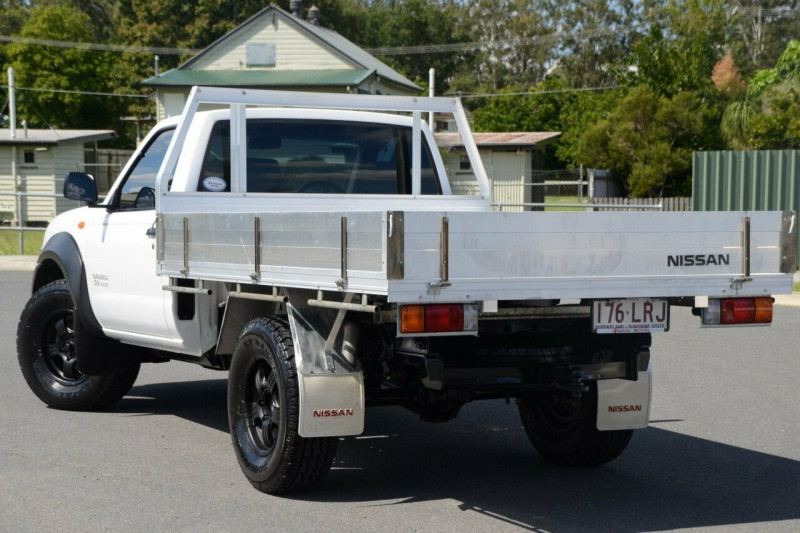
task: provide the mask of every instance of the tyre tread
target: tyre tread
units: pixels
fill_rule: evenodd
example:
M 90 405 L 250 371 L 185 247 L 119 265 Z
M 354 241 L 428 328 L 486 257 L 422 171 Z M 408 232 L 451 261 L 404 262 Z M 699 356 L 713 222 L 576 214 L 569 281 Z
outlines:
M 17 331 L 17 347 L 18 359 L 22 373 L 29 387 L 39 399 L 49 406 L 59 410 L 82 411 L 92 411 L 101 410 L 118 401 L 128 393 L 136 380 L 140 367 L 138 363 L 132 366 L 125 372 L 119 375 L 101 376 L 91 376 L 95 386 L 93 392 L 79 401 L 67 401 L 48 394 L 42 387 L 27 359 L 32 357 L 28 343 L 33 342 L 30 338 L 30 315 L 41 303 L 42 299 L 49 296 L 55 292 L 60 292 L 64 296 L 70 296 L 66 280 L 60 279 L 51 282 L 38 289 L 29 300 L 21 313 Z
M 247 476 L 250 483 L 259 491 L 271 494 L 284 494 L 311 490 L 320 484 L 330 469 L 335 456 L 338 440 L 334 438 L 303 438 L 296 433 L 299 422 L 299 395 L 294 346 L 288 323 L 275 317 L 253 319 L 243 330 L 244 334 L 258 330 L 263 335 L 270 335 L 280 349 L 276 356 L 283 358 L 289 404 L 286 414 L 289 418 L 289 433 L 293 433 L 293 437 L 287 437 L 281 458 L 283 465 L 278 474 L 264 481 L 256 481 Z

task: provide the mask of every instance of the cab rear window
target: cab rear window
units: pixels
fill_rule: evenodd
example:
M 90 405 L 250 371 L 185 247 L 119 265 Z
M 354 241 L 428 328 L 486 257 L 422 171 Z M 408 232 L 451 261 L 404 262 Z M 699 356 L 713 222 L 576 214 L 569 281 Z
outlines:
M 336 121 L 278 120 L 268 119 L 247 122 L 247 190 L 251 192 L 284 193 L 373 194 L 411 194 L 411 128 L 391 125 Z M 219 121 L 214 128 L 206 151 L 197 190 L 217 192 L 230 191 L 230 129 L 228 121 Z M 439 183 L 427 145 L 423 141 L 423 152 L 421 156 L 421 193 L 427 195 L 441 194 Z

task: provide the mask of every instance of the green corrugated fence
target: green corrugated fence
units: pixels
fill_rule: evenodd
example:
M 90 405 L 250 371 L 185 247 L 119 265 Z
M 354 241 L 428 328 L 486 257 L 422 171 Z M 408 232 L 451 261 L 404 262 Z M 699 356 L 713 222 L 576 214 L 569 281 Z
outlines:
M 798 211 L 800 207 L 800 150 L 771 150 L 769 151 L 738 151 L 694 152 L 693 159 L 692 206 L 693 211 L 731 211 L 735 210 L 750 211 L 773 210 Z M 800 232 L 798 232 L 798 256 L 797 261 L 800 265 Z

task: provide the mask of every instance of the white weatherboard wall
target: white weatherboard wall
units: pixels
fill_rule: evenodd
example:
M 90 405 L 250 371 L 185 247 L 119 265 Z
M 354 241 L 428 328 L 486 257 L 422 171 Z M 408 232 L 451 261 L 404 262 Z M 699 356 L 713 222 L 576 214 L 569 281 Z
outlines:
M 531 170 L 532 164 L 530 151 L 495 151 L 484 149 L 479 151 L 492 188 L 492 203 L 523 203 L 531 201 L 531 189 L 528 185 L 531 181 Z M 445 163 L 453 194 L 460 195 L 479 195 L 479 186 L 472 170 L 460 170 L 460 158 L 467 153 L 462 150 L 452 150 L 446 154 Z M 505 207 L 503 211 L 523 211 L 524 207 Z
M 492 203 L 519 204 L 531 201 L 531 187 L 527 185 L 531 183 L 531 153 L 527 151 L 512 152 L 508 151 L 497 151 L 491 153 L 491 161 L 492 173 L 490 177 L 492 188 Z M 519 206 L 503 207 L 503 211 L 522 211 L 525 207 Z
M 61 195 L 63 187 L 63 179 L 68 172 L 77 170 L 77 165 L 84 163 L 84 150 L 82 142 L 58 146 L 49 146 L 44 150 L 33 147 L 17 147 L 17 179 L 22 191 L 33 194 L 44 194 L 57 195 L 57 197 L 42 197 L 36 196 L 22 197 L 21 201 L 22 221 L 27 222 L 47 222 L 64 211 L 78 207 L 76 202 L 66 200 Z M 15 197 L 1 193 L 13 192 L 15 184 L 11 171 L 11 147 L 0 147 L 0 189 L 0 220 L 17 220 Z M 31 151 L 34 155 L 34 163 L 25 163 L 25 151 Z
M 244 29 L 225 45 L 208 51 L 206 55 L 190 66 L 190 70 L 237 70 L 246 69 L 246 47 L 247 43 L 260 44 L 276 44 L 276 66 L 269 70 L 324 70 L 353 68 L 351 64 L 346 63 L 293 27 L 276 16 L 274 25 L 271 18 L 267 17 L 251 27 Z

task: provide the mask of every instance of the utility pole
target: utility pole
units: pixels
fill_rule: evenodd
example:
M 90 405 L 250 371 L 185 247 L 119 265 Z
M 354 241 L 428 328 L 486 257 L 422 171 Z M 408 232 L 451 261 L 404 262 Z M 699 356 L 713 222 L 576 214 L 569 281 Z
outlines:
M 14 68 L 8 67 L 8 77 L 10 129 L 10 137 L 12 141 L 11 150 L 11 172 L 14 184 L 15 214 L 19 231 L 19 253 L 23 255 L 24 249 L 24 240 L 22 226 L 22 204 L 20 194 L 20 186 L 17 171 L 17 148 L 13 141 L 16 139 L 16 113 Z
M 434 97 L 435 73 L 435 69 L 430 67 L 429 74 L 429 95 L 431 98 Z M 428 121 L 431 132 L 435 131 L 434 130 L 434 112 L 430 111 Z

